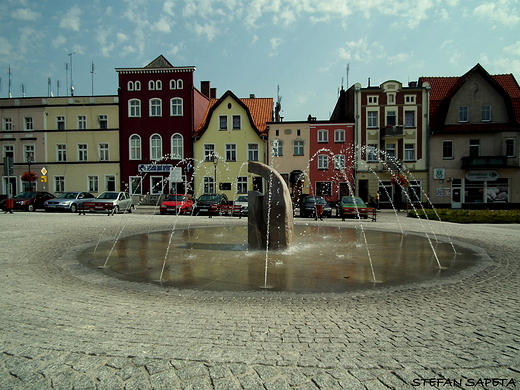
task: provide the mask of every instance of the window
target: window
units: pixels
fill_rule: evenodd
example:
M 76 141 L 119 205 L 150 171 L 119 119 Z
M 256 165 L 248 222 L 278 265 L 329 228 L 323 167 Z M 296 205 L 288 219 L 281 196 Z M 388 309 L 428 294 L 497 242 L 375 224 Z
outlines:
M 395 126 L 396 124 L 396 111 L 387 111 L 386 116 L 386 125 L 389 126 Z
M 516 157 L 516 153 L 515 140 L 514 138 L 508 138 L 510 139 L 506 139 L 505 143 L 506 151 L 506 156 L 509 157 Z
M 172 98 L 171 101 L 171 111 L 170 115 L 173 116 L 183 116 L 183 100 L 180 98 Z
M 247 176 L 240 176 L 238 177 L 237 178 L 237 193 L 240 194 L 246 194 L 248 193 Z
M 318 129 L 317 136 L 318 134 L 318 138 L 317 142 L 320 143 L 327 143 L 328 141 L 328 131 L 323 129 L 319 130 Z
M 129 91 L 133 91 L 134 89 L 134 82 L 132 81 L 128 81 L 127 86 L 127 90 Z
M 177 80 L 177 89 L 183 89 L 183 81 L 184 80 L 181 79 Z
M 219 130 L 227 130 L 228 128 L 228 120 L 227 115 L 220 115 L 219 118 Z
M 57 123 L 57 130 L 65 130 L 65 117 L 63 116 L 58 116 L 56 117 Z
M 54 192 L 65 192 L 65 177 L 63 176 L 55 176 L 54 179 Z
M 236 161 L 236 144 L 227 144 L 225 145 L 226 155 L 226 161 Z
M 13 130 L 12 119 L 13 118 L 3 118 L 3 130 L 6 131 L 11 131 Z
M 67 148 L 66 144 L 57 144 L 56 147 L 56 161 L 59 162 L 66 162 L 67 160 Z
M 35 146 L 33 145 L 24 145 L 24 162 L 27 163 L 31 164 L 35 162 Z
M 171 158 L 174 159 L 178 159 L 180 160 L 184 158 L 183 138 L 182 135 L 177 133 L 177 134 L 172 135 L 171 142 Z
M 161 160 L 163 155 L 162 150 L 162 139 L 160 135 L 158 134 L 153 134 L 150 138 L 150 159 L 153 160 Z
M 332 183 L 330 182 L 316 182 L 316 195 L 319 196 L 332 196 Z
M 443 159 L 453 159 L 453 141 L 451 140 L 444 140 L 443 143 Z
M 386 145 L 385 150 L 386 160 L 394 160 L 396 156 L 396 145 L 392 143 L 390 144 L 391 143 L 387 144 Z
M 377 111 L 368 111 L 367 114 L 367 127 L 372 128 L 377 128 L 378 126 L 378 115 Z
M 415 127 L 415 111 L 405 111 L 405 127 Z
M 411 143 L 405 143 L 404 148 L 404 161 L 415 161 L 415 144 Z
M 378 103 L 378 96 L 368 96 L 367 99 L 367 104 L 373 105 L 377 105 Z
M 405 95 L 405 104 L 415 104 L 416 98 L 416 96 L 414 95 Z
M 334 158 L 334 169 L 339 170 L 344 170 L 346 167 L 346 160 L 345 155 L 335 155 Z
M 318 169 L 321 170 L 327 170 L 328 168 L 328 155 L 318 155 Z
M 162 176 L 150 176 L 150 193 L 153 195 L 159 195 L 163 193 L 165 182 Z
M 259 161 L 259 145 L 255 143 L 253 144 L 248 144 L 248 160 L 251 161 Z
M 109 161 L 109 144 L 107 143 L 99 143 L 98 145 L 99 161 Z
M 409 181 L 408 191 L 409 199 L 413 202 L 420 202 L 421 200 L 421 196 L 422 190 L 420 181 L 411 181 L 413 180 Z
M 487 122 L 491 121 L 491 106 L 489 105 L 484 105 L 483 104 L 481 114 L 482 112 L 482 120 L 483 122 Z
M 155 81 L 151 80 L 148 83 L 148 90 L 155 90 Z
M 296 156 L 303 156 L 304 154 L 304 141 L 302 140 L 295 140 L 293 144 L 293 155 Z
M 234 130 L 241 129 L 241 116 L 239 115 L 233 115 L 232 118 L 232 129 Z
M 157 80 L 155 83 L 155 89 L 158 90 L 162 90 L 162 82 L 161 80 Z
M 25 117 L 24 120 L 24 130 L 28 131 L 33 130 L 34 130 L 33 118 L 31 117 Z
M 78 157 L 78 161 L 88 161 L 88 148 L 87 144 L 78 144 L 77 147 Z
M 77 117 L 77 125 L 79 130 L 85 130 L 87 127 L 87 121 L 86 116 L 85 116 L 82 115 Z
M 105 190 L 108 191 L 116 191 L 116 176 L 112 175 L 106 175 L 105 178 Z
M 174 90 L 177 89 L 176 84 L 176 80 L 172 79 L 171 81 L 170 79 L 169 86 L 170 90 Z
M 204 161 L 209 162 L 210 162 L 214 161 L 215 153 L 215 145 L 213 144 L 204 144 Z
M 345 130 L 343 129 L 336 129 L 334 132 L 334 142 L 339 143 L 344 143 L 345 141 Z
M 211 194 L 216 192 L 215 187 L 215 182 L 213 177 L 204 177 L 204 193 Z
M 153 117 L 160 117 L 162 114 L 162 103 L 160 99 L 157 99 L 155 98 L 150 100 L 150 116 Z
M 108 116 L 106 115 L 98 115 L 98 121 L 99 129 L 108 129 Z
M 371 163 L 380 161 L 379 160 L 377 151 L 378 149 L 376 144 L 370 144 L 366 146 L 367 158 L 367 162 L 371 162 Z
M 99 192 L 99 181 L 98 176 L 92 176 L 90 174 L 87 178 L 88 192 L 95 192 L 95 193 Z
M 135 81 L 135 91 L 140 91 L 141 89 L 141 85 L 140 81 Z
M 142 193 L 142 177 L 140 176 L 131 176 L 129 179 L 130 186 L 129 191 L 130 189 L 130 195 L 141 195 Z
M 140 100 L 136 99 L 130 99 L 128 105 L 129 103 L 129 117 L 140 117 L 141 115 L 141 104 Z
M 479 140 L 474 139 L 469 141 L 469 155 L 472 157 L 480 156 L 480 140 Z
M 279 140 L 280 139 L 276 139 L 272 141 L 272 156 L 274 157 L 278 157 L 283 156 L 283 141 Z
M 136 134 L 134 134 L 130 137 L 129 144 L 129 149 L 130 153 L 129 160 L 141 160 L 141 137 Z
M 460 106 L 459 109 L 459 122 L 468 122 L 468 106 Z
M 395 93 L 388 93 L 387 96 L 387 100 L 388 104 L 395 104 Z

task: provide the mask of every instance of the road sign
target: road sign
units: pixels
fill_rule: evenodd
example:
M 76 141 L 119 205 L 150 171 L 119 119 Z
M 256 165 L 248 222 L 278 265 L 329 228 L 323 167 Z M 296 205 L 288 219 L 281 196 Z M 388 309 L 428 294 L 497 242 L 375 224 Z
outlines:
M 44 166 L 41 170 L 41 173 L 44 177 L 47 173 L 47 171 L 45 167 Z

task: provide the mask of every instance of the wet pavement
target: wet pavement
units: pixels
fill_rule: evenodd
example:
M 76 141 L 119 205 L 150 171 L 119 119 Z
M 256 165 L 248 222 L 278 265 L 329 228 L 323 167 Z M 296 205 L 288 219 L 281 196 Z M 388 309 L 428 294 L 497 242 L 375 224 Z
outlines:
M 0 279 L 0 389 L 303 389 L 506 388 L 520 388 L 520 274 L 519 269 L 520 229 L 519 225 L 465 225 L 418 221 L 385 211 L 380 214 L 377 222 L 362 222 L 364 227 L 392 231 L 427 232 L 482 248 L 489 257 L 448 278 L 338 293 L 298 293 L 274 291 L 202 291 L 120 280 L 78 263 L 75 257 L 82 251 L 111 237 L 123 237 L 181 227 L 213 227 L 245 224 L 247 220 L 229 217 L 179 217 L 154 215 L 151 208 L 141 207 L 134 214 L 113 216 L 31 213 L 0 214 Z M 297 219 L 297 223 L 324 226 L 361 226 L 359 221 Z

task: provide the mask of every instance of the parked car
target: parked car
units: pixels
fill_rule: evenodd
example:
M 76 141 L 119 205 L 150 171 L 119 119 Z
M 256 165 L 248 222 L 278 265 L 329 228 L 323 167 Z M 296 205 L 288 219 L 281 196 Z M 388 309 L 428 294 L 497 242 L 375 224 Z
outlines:
M 48 200 L 44 202 L 43 207 L 46 211 L 69 211 L 75 214 L 81 205 L 84 202 L 95 198 L 95 195 L 87 192 L 65 192 L 59 194 L 53 199 Z
M 322 216 L 330 217 L 332 213 L 332 209 L 328 202 L 321 196 L 306 196 L 302 201 L 300 205 L 300 216 L 305 217 L 314 217 L 316 214 L 316 208 L 322 206 Z
M 186 195 L 176 194 L 171 194 L 160 204 L 160 213 L 163 214 L 169 213 L 174 214 L 181 214 L 183 213 L 188 214 L 192 213 L 193 209 L 193 202 L 190 196 Z
M 131 196 L 126 192 L 116 192 L 108 191 L 100 194 L 97 198 L 83 202 L 82 207 L 84 210 L 93 211 L 105 211 L 111 214 L 115 214 L 121 211 L 131 213 L 135 207 L 133 203 Z
M 242 195 L 238 196 L 234 203 L 236 205 L 240 205 L 241 207 L 240 214 L 244 215 L 248 215 L 248 195 Z
M 338 210 L 339 216 L 343 218 L 347 216 L 357 217 L 366 219 L 373 214 L 374 208 L 367 206 L 361 198 L 352 196 L 343 196 L 340 201 L 339 209 Z
M 208 214 L 209 210 L 212 205 L 229 205 L 229 200 L 225 194 L 202 194 L 196 201 L 194 208 L 194 215 L 204 214 Z
M 44 202 L 55 197 L 53 194 L 47 192 L 35 191 L 26 191 L 13 196 L 15 210 L 20 210 L 35 211 L 43 208 Z M 6 198 L 1 203 L 0 207 L 5 211 L 6 209 L 5 204 Z

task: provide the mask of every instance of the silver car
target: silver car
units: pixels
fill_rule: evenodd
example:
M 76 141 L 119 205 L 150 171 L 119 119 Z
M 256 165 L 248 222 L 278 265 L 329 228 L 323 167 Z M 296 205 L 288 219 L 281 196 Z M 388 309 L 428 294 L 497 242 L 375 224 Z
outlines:
M 92 194 L 87 192 L 66 192 L 58 194 L 56 198 L 48 200 L 44 202 L 43 207 L 46 211 L 69 211 L 75 214 L 79 208 L 81 208 L 82 203 L 88 200 L 92 200 L 96 197 Z
M 82 211 L 105 211 L 111 214 L 116 214 L 121 211 L 131 213 L 135 207 L 132 199 L 130 195 L 126 192 L 116 192 L 109 191 L 101 193 L 97 198 L 91 200 L 85 201 L 82 205 Z

